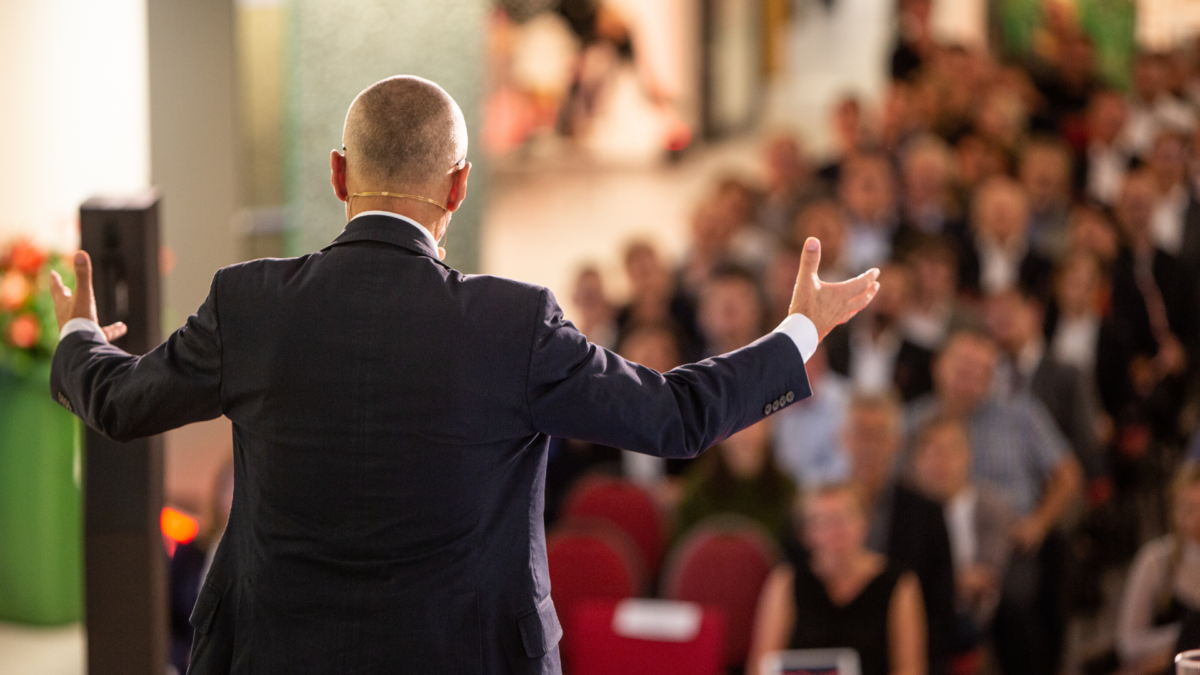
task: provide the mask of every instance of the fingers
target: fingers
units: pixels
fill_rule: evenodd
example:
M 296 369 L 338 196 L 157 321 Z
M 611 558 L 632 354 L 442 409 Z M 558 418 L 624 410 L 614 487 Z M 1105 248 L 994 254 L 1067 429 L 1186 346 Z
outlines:
M 81 250 L 75 254 L 74 262 L 76 278 L 75 305 L 77 311 L 89 311 L 94 305 L 94 300 L 92 282 L 92 268 L 90 257 L 87 252 Z
M 809 237 L 805 243 L 801 258 L 798 275 L 798 282 L 811 281 L 818 278 L 818 271 L 821 254 L 821 249 L 819 240 L 814 237 Z
M 128 331 L 127 326 L 121 322 L 116 322 L 116 323 L 103 327 L 102 331 L 109 342 L 114 341 L 125 335 Z
M 72 296 L 71 290 L 66 286 L 58 272 L 52 270 L 50 273 L 50 280 L 51 292 L 53 300 L 57 304 L 61 301 L 69 300 Z
M 879 283 L 872 281 L 863 292 L 851 298 L 846 304 L 845 312 L 840 318 L 838 322 L 840 324 L 850 320 L 854 316 L 868 306 L 877 293 L 880 287 Z

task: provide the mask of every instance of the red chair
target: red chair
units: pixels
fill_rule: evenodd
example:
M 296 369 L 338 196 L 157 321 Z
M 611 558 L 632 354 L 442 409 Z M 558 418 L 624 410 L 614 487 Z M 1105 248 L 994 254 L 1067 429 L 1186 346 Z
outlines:
M 576 632 L 571 623 L 572 612 L 579 603 L 588 600 L 618 600 L 639 595 L 646 586 L 646 579 L 636 547 L 621 531 L 604 522 L 566 525 L 552 532 L 547 539 L 547 556 L 552 596 L 564 633 L 561 652 L 569 653 L 571 638 Z
M 604 476 L 591 476 L 580 481 L 566 498 L 562 512 L 563 517 L 569 520 L 599 519 L 611 523 L 624 531 L 637 546 L 641 554 L 645 569 L 650 578 L 656 578 L 665 546 L 664 524 L 654 500 L 646 490 L 631 482 Z
M 768 575 L 780 558 L 776 544 L 755 521 L 740 516 L 720 515 L 706 519 L 691 529 L 673 551 L 667 564 L 663 582 L 663 597 L 721 608 L 727 622 L 725 665 L 743 665 L 748 657 L 757 606 L 762 587 Z
M 719 675 L 724 672 L 723 657 L 724 621 L 719 610 L 701 607 L 692 603 L 680 603 L 658 600 L 627 600 L 622 602 L 588 601 L 580 603 L 573 611 L 572 624 L 577 633 L 572 638 L 572 650 L 563 661 L 571 675 Z M 647 605 L 685 605 L 679 609 L 699 615 L 688 635 L 657 636 L 653 634 L 641 635 L 622 629 L 618 615 L 638 610 L 632 603 Z

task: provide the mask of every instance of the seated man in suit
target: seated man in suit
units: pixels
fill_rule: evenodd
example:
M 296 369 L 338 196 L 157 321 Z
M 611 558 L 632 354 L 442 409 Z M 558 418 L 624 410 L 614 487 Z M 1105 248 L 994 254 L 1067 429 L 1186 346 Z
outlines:
M 331 151 L 331 183 L 350 221 L 328 248 L 299 258 L 258 260 L 218 270 L 205 303 L 165 343 L 141 357 L 112 345 L 123 326 L 98 326 L 87 253 L 75 256 L 77 287 L 72 295 L 55 276 L 51 284 L 62 335 L 52 366 L 52 395 L 99 432 L 123 441 L 225 414 L 233 423 L 236 486 L 228 525 L 191 616 L 196 635 L 189 668 L 192 673 L 558 673 L 561 630 L 549 587 L 542 513 L 548 436 L 571 438 L 662 456 L 689 457 L 810 394 L 803 363 L 830 329 L 866 306 L 878 288 L 875 270 L 842 285 L 818 280 L 819 241 L 806 242 L 792 312 L 779 330 L 734 353 L 659 374 L 587 342 L 544 288 L 484 275 L 464 275 L 445 264 L 438 241 L 465 197 L 469 172 L 465 118 L 451 97 L 431 81 L 397 76 L 372 85 L 358 96 L 348 112 L 341 151 Z

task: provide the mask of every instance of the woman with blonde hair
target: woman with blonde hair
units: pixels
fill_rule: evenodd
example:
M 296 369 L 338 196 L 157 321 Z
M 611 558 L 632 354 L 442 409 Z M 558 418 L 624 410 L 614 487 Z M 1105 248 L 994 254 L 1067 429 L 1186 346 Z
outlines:
M 867 521 L 862 498 L 851 485 L 841 484 L 812 490 L 800 499 L 802 539 L 808 551 L 807 559 L 794 559 L 776 568 L 766 580 L 760 599 L 747 671 L 748 675 L 758 674 L 765 654 L 788 649 L 850 648 L 859 652 L 862 675 L 921 675 L 927 670 L 925 613 L 917 576 L 891 565 L 885 557 L 866 548 Z
M 1173 519 L 1171 533 L 1144 545 L 1133 562 L 1119 609 L 1116 636 L 1116 646 L 1122 662 L 1130 672 L 1142 674 L 1169 672 L 1185 614 L 1200 610 L 1200 463 L 1188 462 L 1180 469 L 1174 481 L 1172 491 Z

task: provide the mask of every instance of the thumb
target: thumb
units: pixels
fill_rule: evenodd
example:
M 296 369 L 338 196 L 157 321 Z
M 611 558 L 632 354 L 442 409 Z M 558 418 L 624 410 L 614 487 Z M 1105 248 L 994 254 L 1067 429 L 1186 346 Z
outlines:
M 94 315 L 94 301 L 92 281 L 92 267 L 89 254 L 81 250 L 74 256 L 74 263 L 76 279 L 75 299 L 75 306 L 76 314 L 83 312 Z
M 809 237 L 805 242 L 804 249 L 801 255 L 798 277 L 798 282 L 816 279 L 817 278 L 821 254 L 821 248 L 819 240 L 814 237 Z

